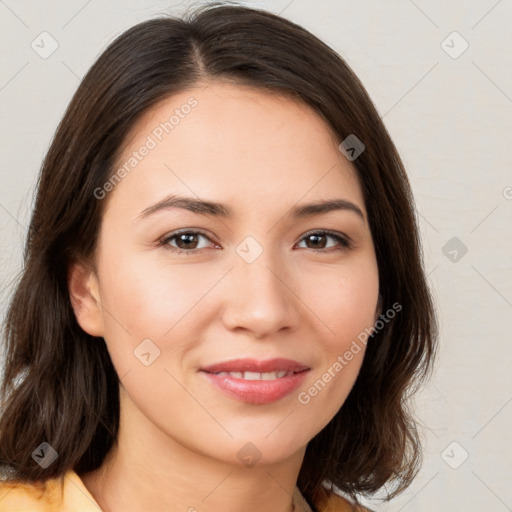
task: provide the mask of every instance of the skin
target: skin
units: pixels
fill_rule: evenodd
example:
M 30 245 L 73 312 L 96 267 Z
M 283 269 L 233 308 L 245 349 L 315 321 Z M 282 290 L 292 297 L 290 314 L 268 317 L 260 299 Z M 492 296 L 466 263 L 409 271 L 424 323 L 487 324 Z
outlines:
M 87 333 L 104 338 L 121 383 L 121 418 L 118 444 L 100 469 L 80 476 L 104 511 L 140 511 L 144 510 L 288 512 L 292 509 L 292 494 L 308 442 L 335 416 L 353 386 L 364 356 L 364 348 L 307 405 L 298 402 L 298 393 L 311 387 L 350 346 L 360 332 L 373 325 L 378 315 L 378 269 L 361 189 L 353 166 L 342 154 L 328 124 L 308 106 L 285 97 L 219 80 L 198 86 L 169 98 L 150 110 L 135 125 L 119 160 L 121 166 L 156 127 L 192 96 L 199 102 L 108 195 L 93 265 L 74 263 L 69 272 L 69 291 L 78 322 Z M 261 406 L 232 399 L 207 382 L 199 368 L 243 356 L 262 360 L 281 356 L 306 364 L 310 369 L 302 387 L 274 403 Z M 138 214 L 171 193 L 226 203 L 233 211 L 233 218 L 217 218 L 175 208 L 160 211 L 137 221 Z M 365 219 L 348 209 L 295 220 L 288 215 L 293 206 L 330 198 L 343 198 L 359 206 Z M 148 367 L 133 355 L 137 345 L 149 337 L 161 353 Z M 254 238 L 264 252 L 250 264 L 235 251 L 248 235 Z M 160 246 L 158 240 L 182 228 L 204 231 L 185 246 L 177 237 Z M 248 468 L 236 454 L 250 441 L 261 456 L 256 465 Z M 326 234 L 317 239 L 304 236 L 326 228 L 351 239 L 350 249 Z M 196 254 L 178 254 L 171 249 L 191 250 Z

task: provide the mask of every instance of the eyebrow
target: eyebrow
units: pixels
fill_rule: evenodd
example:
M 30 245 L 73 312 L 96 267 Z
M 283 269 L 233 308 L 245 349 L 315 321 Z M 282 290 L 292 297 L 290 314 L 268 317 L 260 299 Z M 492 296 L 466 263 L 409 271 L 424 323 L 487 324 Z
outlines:
M 135 220 L 141 220 L 159 211 L 177 208 L 187 210 L 201 215 L 228 218 L 233 217 L 233 213 L 227 205 L 220 203 L 189 197 L 170 195 L 157 203 L 145 209 L 137 216 Z M 361 209 L 355 204 L 347 199 L 335 198 L 301 205 L 292 208 L 288 215 L 294 218 L 304 218 L 319 215 L 333 211 L 350 211 L 355 213 L 365 222 L 365 216 Z

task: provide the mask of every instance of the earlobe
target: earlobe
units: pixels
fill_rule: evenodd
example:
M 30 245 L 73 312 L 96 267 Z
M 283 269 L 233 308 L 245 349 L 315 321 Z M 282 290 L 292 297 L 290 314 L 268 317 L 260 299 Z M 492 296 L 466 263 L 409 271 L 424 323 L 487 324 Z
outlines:
M 99 284 L 97 276 L 93 269 L 81 262 L 76 261 L 70 264 L 68 271 L 68 288 L 70 300 L 78 323 L 83 330 L 92 336 L 102 337 L 104 333 L 102 312 L 101 307 L 101 300 L 99 292 Z

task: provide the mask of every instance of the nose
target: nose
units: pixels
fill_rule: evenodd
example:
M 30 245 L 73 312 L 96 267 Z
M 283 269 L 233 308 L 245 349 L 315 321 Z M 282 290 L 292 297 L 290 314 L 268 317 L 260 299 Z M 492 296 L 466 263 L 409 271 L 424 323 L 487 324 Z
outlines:
M 223 292 L 223 323 L 227 329 L 247 331 L 251 336 L 259 339 L 272 336 L 276 332 L 287 329 L 292 330 L 296 328 L 301 320 L 301 301 L 297 294 L 299 284 L 283 260 L 271 250 L 266 249 L 252 262 L 235 252 L 233 259 L 233 267 L 227 278 Z

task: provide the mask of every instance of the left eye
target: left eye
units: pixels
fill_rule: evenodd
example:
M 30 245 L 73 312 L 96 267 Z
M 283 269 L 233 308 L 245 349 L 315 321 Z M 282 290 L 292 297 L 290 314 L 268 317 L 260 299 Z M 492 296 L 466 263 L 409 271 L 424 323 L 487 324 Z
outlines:
M 317 245 L 317 247 L 307 247 L 308 249 L 319 250 L 325 252 L 330 252 L 325 249 L 334 250 L 341 250 L 349 248 L 351 246 L 348 239 L 337 234 L 326 231 L 321 231 L 317 232 L 312 232 L 306 235 L 302 240 L 312 242 Z M 324 238 L 330 238 L 338 242 L 337 246 L 332 246 L 328 248 L 323 247 L 319 247 L 318 245 L 322 246 L 324 244 L 318 244 L 318 240 Z
M 180 254 L 183 253 L 193 254 L 206 247 L 199 247 L 198 239 L 202 238 L 211 241 L 205 234 L 197 231 L 183 231 L 175 233 L 160 240 L 159 245 L 164 246 L 172 251 Z M 307 234 L 300 240 L 313 245 L 305 248 L 318 252 L 329 252 L 333 250 L 341 250 L 351 248 L 350 242 L 347 238 L 331 232 L 325 231 L 316 231 Z M 325 247 L 325 243 L 318 242 L 322 240 L 330 238 L 338 243 L 330 247 Z M 177 246 L 170 244 L 176 240 Z

